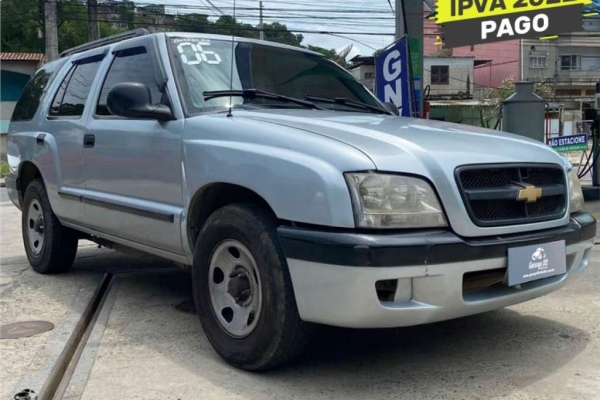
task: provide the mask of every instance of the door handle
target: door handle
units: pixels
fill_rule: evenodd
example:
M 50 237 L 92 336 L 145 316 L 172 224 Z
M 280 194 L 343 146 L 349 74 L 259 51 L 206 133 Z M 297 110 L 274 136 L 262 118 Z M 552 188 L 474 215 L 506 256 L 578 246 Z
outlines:
M 85 134 L 84 137 L 84 147 L 89 148 L 94 147 L 95 143 L 95 135 L 93 134 Z

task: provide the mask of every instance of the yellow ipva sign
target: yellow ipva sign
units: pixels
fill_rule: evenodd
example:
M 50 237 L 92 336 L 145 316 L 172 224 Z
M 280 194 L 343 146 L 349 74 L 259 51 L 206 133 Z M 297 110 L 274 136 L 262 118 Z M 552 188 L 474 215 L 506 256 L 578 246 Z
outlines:
M 437 11 L 436 20 L 438 24 L 458 21 L 470 19 L 476 19 L 530 11 L 540 11 L 560 7 L 590 4 L 592 0 L 438 0 L 436 7 Z
M 578 31 L 582 30 L 582 5 L 591 4 L 591 0 L 438 0 L 436 6 L 436 24 L 443 24 L 445 47 L 455 47 L 496 41 L 526 38 L 542 37 L 567 32 Z

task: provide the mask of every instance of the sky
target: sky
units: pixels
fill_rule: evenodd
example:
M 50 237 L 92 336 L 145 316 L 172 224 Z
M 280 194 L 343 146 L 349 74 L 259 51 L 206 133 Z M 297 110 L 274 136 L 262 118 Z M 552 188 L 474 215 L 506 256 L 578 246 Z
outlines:
M 340 33 L 341 37 L 330 34 L 302 33 L 305 38 L 302 44 L 340 50 L 352 43 L 353 48 L 348 58 L 358 55 L 371 55 L 377 49 L 383 48 L 393 41 L 394 25 L 394 16 L 388 0 L 263 0 L 264 23 L 280 22 L 287 25 L 288 29 L 302 31 L 335 32 Z M 170 12 L 184 13 L 195 12 L 210 14 L 214 19 L 223 14 L 232 15 L 234 0 L 136 0 L 137 4 L 164 4 Z M 256 26 L 259 21 L 259 0 L 236 0 L 236 19 Z

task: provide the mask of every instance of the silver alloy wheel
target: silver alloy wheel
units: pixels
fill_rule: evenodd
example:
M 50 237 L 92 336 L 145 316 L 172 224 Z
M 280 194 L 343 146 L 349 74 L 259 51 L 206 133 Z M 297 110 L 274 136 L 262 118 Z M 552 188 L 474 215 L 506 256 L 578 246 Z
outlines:
M 209 266 L 209 293 L 213 312 L 223 330 L 229 335 L 236 338 L 242 338 L 251 334 L 256 327 L 260 316 L 262 301 L 260 278 L 256 263 L 250 251 L 239 241 L 231 239 L 227 239 L 218 244 L 212 253 Z
M 27 232 L 29 245 L 33 254 L 37 255 L 41 253 L 44 243 L 44 218 L 41 205 L 37 199 L 33 199 L 31 202 L 27 211 Z

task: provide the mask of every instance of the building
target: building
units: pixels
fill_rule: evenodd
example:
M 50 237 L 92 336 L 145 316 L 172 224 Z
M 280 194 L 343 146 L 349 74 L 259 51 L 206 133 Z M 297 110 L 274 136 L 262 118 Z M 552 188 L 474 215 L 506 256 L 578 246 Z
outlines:
M 139 19 L 147 24 L 146 28 L 152 33 L 159 32 L 167 32 L 176 30 L 176 16 L 171 14 L 166 13 L 165 6 L 163 5 L 150 5 L 146 6 L 137 7 L 136 15 Z
M 561 35 L 556 40 L 542 40 L 524 39 L 521 56 L 522 60 L 522 79 L 528 81 L 547 82 L 555 86 L 555 95 L 557 99 L 567 99 L 585 102 L 592 102 L 595 95 L 595 84 L 600 78 L 600 38 L 595 34 L 583 32 Z
M 457 57 L 453 56 L 436 55 L 424 56 L 424 87 L 430 85 L 429 97 L 439 99 L 465 99 L 472 98 L 472 85 L 471 83 L 474 71 L 474 58 L 470 56 Z M 375 92 L 375 60 L 374 56 L 362 56 L 358 55 L 350 60 L 351 66 L 348 68 L 352 75 L 371 91 Z
M 472 82 L 475 88 L 480 87 L 499 87 L 505 79 L 512 77 L 516 80 L 519 78 L 519 40 L 514 40 L 451 48 L 444 48 L 440 41 L 442 32 L 440 27 L 434 21 L 427 18 L 431 13 L 431 9 L 424 5 L 424 34 L 423 51 L 425 56 L 440 54 L 462 57 L 468 56 L 473 57 L 474 63 L 474 72 L 472 78 Z M 475 91 L 476 98 L 478 93 Z
M 474 72 L 474 56 L 469 56 L 425 55 L 423 62 L 423 88 L 429 87 L 429 99 L 468 99 L 473 97 L 472 83 Z
M 362 56 L 358 55 L 350 60 L 351 66 L 348 68 L 352 75 L 358 80 L 367 88 L 375 93 L 375 60 L 373 56 Z
M 0 67 L 1 73 L 0 80 L 2 83 L 0 87 L 0 159 L 6 161 L 6 134 L 8 130 L 8 126 L 16 103 L 24 87 L 31 77 L 44 62 L 44 55 L 41 53 L 14 53 L 2 52 L 0 55 Z
M 560 34 L 556 40 L 542 40 L 524 39 L 521 50 L 522 68 L 522 79 L 527 81 L 544 82 L 553 87 L 555 96 L 551 110 L 551 116 L 550 135 L 567 135 L 579 133 L 579 126 L 595 117 L 594 106 L 595 100 L 596 84 L 600 79 L 600 40 L 597 33 L 587 32 L 580 32 L 569 34 Z
M 131 24 L 134 23 L 136 6 L 134 2 L 129 0 L 115 1 L 117 0 L 111 0 L 103 2 L 99 2 L 98 7 L 98 15 L 115 30 L 126 30 L 132 28 Z

